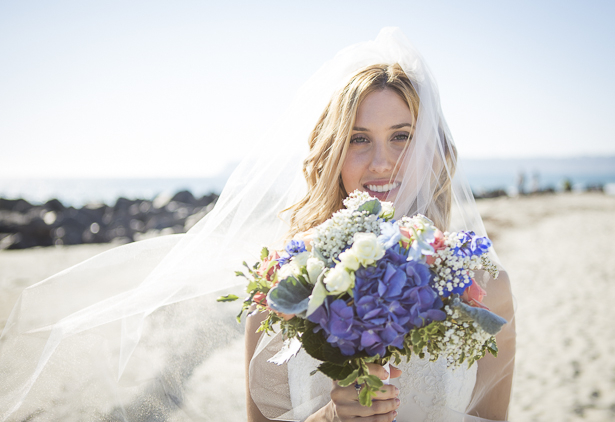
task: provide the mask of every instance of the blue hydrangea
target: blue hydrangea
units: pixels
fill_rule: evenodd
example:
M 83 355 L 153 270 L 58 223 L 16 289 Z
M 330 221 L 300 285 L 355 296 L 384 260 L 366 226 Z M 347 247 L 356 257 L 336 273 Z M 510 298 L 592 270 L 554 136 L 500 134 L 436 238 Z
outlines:
M 310 315 L 308 319 L 318 324 L 317 330 L 324 330 L 327 341 L 341 350 L 342 354 L 349 356 L 363 350 L 370 356 L 378 355 L 385 356 L 387 346 L 402 348 L 405 334 L 415 327 L 422 327 L 436 320 L 440 321 L 445 319 L 446 315 L 442 310 L 443 305 L 441 300 L 430 284 L 432 274 L 425 264 L 414 261 L 408 261 L 400 248 L 395 247 L 386 251 L 385 256 L 373 266 L 359 268 L 355 273 L 355 285 L 353 289 L 354 307 L 347 304 L 344 300 L 328 298 L 324 305 Z

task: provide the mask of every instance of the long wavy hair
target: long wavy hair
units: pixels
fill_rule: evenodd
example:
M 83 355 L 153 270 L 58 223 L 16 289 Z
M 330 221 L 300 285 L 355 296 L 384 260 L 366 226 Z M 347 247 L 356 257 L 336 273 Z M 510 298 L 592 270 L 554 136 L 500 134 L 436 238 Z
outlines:
M 418 95 L 409 77 L 399 64 L 379 64 L 369 66 L 358 71 L 351 77 L 346 85 L 334 95 L 320 117 L 309 137 L 309 154 L 303 164 L 303 172 L 307 183 L 308 193 L 301 201 L 289 208 L 291 226 L 289 232 L 290 236 L 306 231 L 324 222 L 336 211 L 343 207 L 343 201 L 348 195 L 342 183 L 341 173 L 349 145 L 359 105 L 372 92 L 390 89 L 406 102 L 416 122 L 420 105 Z M 444 178 L 440 176 L 437 184 L 438 188 L 434 198 L 438 208 L 445 207 L 446 221 L 434 221 L 438 227 L 447 227 L 451 196 L 450 179 L 446 173 Z M 449 169 L 454 167 L 454 160 L 449 159 L 450 149 L 445 146 Z M 440 209 L 437 215 L 441 215 L 444 210 Z M 400 163 L 398 159 L 395 171 Z

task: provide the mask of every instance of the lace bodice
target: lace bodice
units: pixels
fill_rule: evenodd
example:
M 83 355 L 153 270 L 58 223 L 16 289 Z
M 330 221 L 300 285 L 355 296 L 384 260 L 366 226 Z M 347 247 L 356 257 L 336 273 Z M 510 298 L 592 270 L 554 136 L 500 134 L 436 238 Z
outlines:
M 435 421 L 444 422 L 451 420 L 458 420 L 459 415 L 455 412 L 464 413 L 470 401 L 476 378 L 477 364 L 468 369 L 465 365 L 455 369 L 447 368 L 445 359 L 440 359 L 434 362 L 430 362 L 427 355 L 423 360 L 413 355 L 409 362 L 403 362 L 399 367 L 402 371 L 402 376 L 391 381 L 400 388 L 401 405 L 398 411 L 397 422 Z M 303 350 L 288 362 L 288 377 L 291 394 L 291 401 L 295 410 L 295 417 L 303 420 L 316 410 L 326 404 L 329 400 L 329 394 L 331 387 L 331 380 L 319 372 L 310 378 L 309 374 L 319 363 L 308 355 Z

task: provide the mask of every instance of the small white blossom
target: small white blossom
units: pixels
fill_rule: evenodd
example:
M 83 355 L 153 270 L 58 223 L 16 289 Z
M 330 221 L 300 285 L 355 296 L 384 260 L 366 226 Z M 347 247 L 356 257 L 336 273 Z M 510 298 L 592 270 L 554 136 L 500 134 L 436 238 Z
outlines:
M 354 274 L 351 274 L 342 267 L 337 265 L 336 267 L 329 271 L 324 279 L 324 283 L 328 291 L 332 293 L 342 293 L 347 291 L 354 286 Z

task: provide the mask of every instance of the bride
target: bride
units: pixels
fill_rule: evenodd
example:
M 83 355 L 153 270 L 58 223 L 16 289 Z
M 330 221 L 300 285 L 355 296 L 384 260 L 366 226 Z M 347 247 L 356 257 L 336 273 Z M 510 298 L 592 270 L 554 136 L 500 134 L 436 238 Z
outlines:
M 380 199 L 394 202 L 399 216 L 421 212 L 434 221 L 438 227 L 450 228 L 452 201 L 457 205 L 464 200 L 452 186 L 456 167 L 456 151 L 440 110 L 435 85 L 419 56 L 409 49 L 401 35 L 395 31 L 383 31 L 375 42 L 352 47 L 338 55 L 334 61 L 344 61 L 348 55 L 356 56 L 355 69 L 350 69 L 317 122 L 308 139 L 310 150 L 302 167 L 308 187 L 306 196 L 291 208 L 290 235 L 301 234 L 322 223 L 343 206 L 342 201 L 348 193 L 358 189 Z M 499 337 L 500 357 L 496 359 L 485 358 L 471 368 L 447 369 L 443 358 L 435 362 L 414 357 L 399 369 L 393 368 L 391 377 L 398 378 L 399 384 L 385 386 L 372 407 L 361 406 L 358 401 L 357 386 L 341 387 L 322 376 L 307 376 L 318 364 L 303 352 L 290 361 L 287 368 L 278 368 L 266 360 L 281 347 L 280 339 L 261 338 L 256 331 L 265 314 L 249 316 L 246 328 L 246 355 L 248 371 L 248 421 L 285 420 L 327 421 L 429 421 L 470 420 L 471 415 L 501 420 L 506 418 L 510 389 L 513 350 L 512 325 Z M 487 279 L 491 309 L 511 318 L 511 303 L 506 274 L 502 272 L 502 278 L 492 284 Z M 390 375 L 381 366 L 372 364 L 370 369 L 384 380 Z
M 399 215 L 425 214 L 439 226 L 451 230 L 470 230 L 486 235 L 468 185 L 461 172 L 456 150 L 441 111 L 436 84 L 422 59 L 399 30 L 385 28 L 375 41 L 358 44 L 341 51 L 306 83 L 283 118 L 270 129 L 231 176 L 214 209 L 186 234 L 160 237 L 115 248 L 24 290 L 11 314 L 0 339 L 0 420 L 88 421 L 221 420 L 226 416 L 213 414 L 213 404 L 226 400 L 229 381 L 211 372 L 220 356 L 231 355 L 241 341 L 241 329 L 234 321 L 234 307 L 214 302 L 218 295 L 241 291 L 241 280 L 233 276 L 243 260 L 254 263 L 263 244 L 279 250 L 289 236 L 304 235 L 338 209 L 347 192 L 360 188 L 382 199 L 393 200 Z M 498 336 L 499 357 L 485 357 L 471 368 L 447 369 L 443 362 L 412 359 L 390 373 L 398 384 L 388 386 L 371 408 L 358 406 L 355 387 L 342 388 L 319 375 L 309 376 L 315 362 L 301 352 L 282 367 L 265 362 L 280 346 L 280 336 L 259 338 L 254 332 L 260 316 L 248 318 L 245 341 L 249 376 L 247 402 L 249 420 L 341 420 L 456 421 L 505 420 L 509 399 L 514 356 L 514 334 L 512 298 L 507 277 L 503 271 L 498 280 L 476 277 L 488 293 L 484 303 L 510 322 Z M 371 366 L 374 373 L 385 378 L 383 367 Z M 204 395 L 202 385 L 211 386 Z

